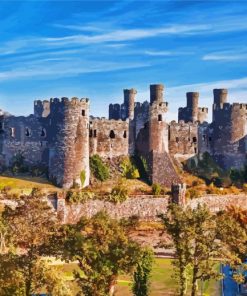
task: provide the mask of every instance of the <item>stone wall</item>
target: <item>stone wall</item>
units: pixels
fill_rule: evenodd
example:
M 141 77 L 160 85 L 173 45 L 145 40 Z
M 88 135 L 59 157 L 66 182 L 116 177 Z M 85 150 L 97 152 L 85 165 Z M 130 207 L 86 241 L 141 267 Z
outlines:
M 48 156 L 48 147 L 46 130 L 42 122 L 37 118 L 33 115 L 27 117 L 21 116 L 17 117 L 13 116 L 5 116 L 2 126 L 1 140 L 1 152 L 2 156 L 5 161 L 5 165 L 10 165 L 13 158 L 17 153 L 21 153 L 24 157 L 27 164 L 32 165 L 39 163 L 43 163 L 47 164 Z
M 104 210 L 113 218 L 117 219 L 130 217 L 136 214 L 142 221 L 158 221 L 157 215 L 161 213 L 166 213 L 169 202 L 169 196 L 164 196 L 160 197 L 145 195 L 147 196 L 140 196 L 135 196 L 128 198 L 125 202 L 118 204 L 114 204 L 106 201 L 96 200 L 89 201 L 84 204 L 74 204 L 70 205 L 66 204 L 64 199 L 58 199 L 57 207 L 57 211 L 63 223 L 76 223 L 82 216 L 91 217 L 99 211 Z M 244 209 L 247 209 L 247 194 L 236 195 L 230 194 L 228 195 L 206 195 L 202 197 L 188 201 L 186 205 L 194 208 L 199 204 L 204 204 L 209 207 L 210 210 L 215 212 L 226 209 L 226 207 L 231 205 L 238 206 Z
M 177 158 L 181 157 L 185 158 L 186 155 L 187 157 L 188 158 L 193 157 L 198 151 L 198 125 L 199 124 L 190 122 L 186 123 L 184 121 L 180 121 L 179 123 L 172 121 L 169 126 L 169 153 Z
M 128 151 L 129 125 L 129 121 L 115 120 L 110 120 L 102 118 L 100 119 L 95 118 L 90 120 L 90 130 L 89 134 L 90 144 L 90 155 L 98 154 L 103 158 L 111 158 L 120 156 L 124 155 L 128 155 Z
M 226 207 L 230 206 L 234 206 L 239 207 L 243 209 L 247 209 L 247 194 L 241 194 L 237 195 L 231 194 L 227 194 L 229 195 L 206 195 L 199 198 L 194 199 L 188 202 L 187 205 L 188 206 L 195 208 L 197 205 L 202 204 L 206 205 L 212 211 L 217 212 L 217 211 L 226 209 Z
M 91 217 L 99 211 L 104 210 L 113 218 L 126 218 L 135 215 L 139 216 L 141 220 L 152 221 L 157 220 L 157 214 L 162 213 L 166 213 L 167 209 L 169 198 L 168 196 L 161 197 L 143 196 L 134 196 L 136 197 L 129 198 L 124 202 L 119 204 L 115 204 L 106 201 L 96 200 L 89 201 L 85 204 L 81 204 L 65 205 L 63 221 L 65 223 L 75 223 L 83 216 Z M 62 213 L 62 210 L 58 208 L 58 212 Z M 61 209 L 63 206 L 61 204 Z

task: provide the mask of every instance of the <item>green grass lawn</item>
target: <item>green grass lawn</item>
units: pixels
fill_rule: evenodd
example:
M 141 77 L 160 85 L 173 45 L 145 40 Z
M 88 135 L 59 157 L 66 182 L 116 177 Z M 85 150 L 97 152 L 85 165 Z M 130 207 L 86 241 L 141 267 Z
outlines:
M 173 261 L 170 259 L 166 259 L 156 258 L 155 263 L 153 269 L 151 285 L 151 296 L 163 296 L 176 295 L 176 283 L 172 277 L 173 271 L 173 267 L 171 263 Z M 123 275 L 119 279 L 118 284 L 116 288 L 116 296 L 132 296 L 131 289 L 131 277 Z M 212 281 L 203 283 L 203 296 L 220 296 L 220 283 L 215 281 Z M 73 270 L 78 266 L 74 263 L 69 264 L 63 264 L 55 267 L 60 269 L 63 273 L 67 280 L 72 280 L 73 276 Z M 216 268 L 219 268 L 218 264 L 216 264 Z M 201 291 L 201 288 L 199 284 L 199 291 Z M 75 291 L 78 291 L 76 287 L 75 286 Z

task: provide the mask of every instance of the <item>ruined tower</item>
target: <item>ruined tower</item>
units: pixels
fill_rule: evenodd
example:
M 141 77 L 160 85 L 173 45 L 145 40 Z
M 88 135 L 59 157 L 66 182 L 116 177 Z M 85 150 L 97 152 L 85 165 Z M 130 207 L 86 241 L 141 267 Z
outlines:
M 51 100 L 50 107 L 51 105 L 51 110 L 50 123 L 54 132 L 53 144 L 50 150 L 49 163 L 49 170 L 50 178 L 61 187 L 66 188 L 70 188 L 73 186 L 83 187 L 89 185 L 89 99 L 84 99 L 72 98 L 71 100 L 63 97 L 61 101 L 57 99 Z
M 124 89 L 124 103 L 126 107 L 126 117 L 133 121 L 134 118 L 134 113 L 135 101 L 135 97 L 137 93 L 138 92 L 134 89 L 132 88 L 130 89 Z
M 168 103 L 163 101 L 163 94 L 164 86 L 160 84 L 156 85 L 150 85 L 150 96 L 149 119 L 149 151 L 153 151 L 159 153 L 168 152 L 168 126 L 165 119 L 166 118 L 166 114 L 168 110 Z
M 186 95 L 187 101 L 187 105 L 188 106 L 179 108 L 178 117 L 178 121 L 182 120 L 185 122 L 193 122 L 191 123 L 197 122 L 197 121 L 201 123 L 205 121 L 207 117 L 208 112 L 208 108 L 202 107 L 204 108 L 200 108 L 198 107 L 199 101 L 199 92 L 187 92 Z
M 162 84 L 152 84 L 154 85 L 150 85 L 150 103 L 153 104 L 153 102 L 162 103 L 163 101 L 163 97 L 164 85 Z
M 163 101 L 163 94 L 164 86 L 160 84 L 156 85 L 150 85 L 150 104 L 149 108 L 148 135 L 148 158 L 150 179 L 151 183 L 156 183 L 163 184 L 168 187 L 174 182 L 176 183 L 180 181 L 168 153 L 168 125 L 166 121 L 166 114 L 168 110 L 168 103 Z

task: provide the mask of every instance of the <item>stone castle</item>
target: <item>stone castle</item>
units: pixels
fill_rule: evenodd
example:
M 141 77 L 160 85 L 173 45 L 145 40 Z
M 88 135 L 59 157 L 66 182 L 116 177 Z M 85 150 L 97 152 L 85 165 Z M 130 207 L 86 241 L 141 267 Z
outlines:
M 187 107 L 179 108 L 178 121 L 167 122 L 168 103 L 163 98 L 164 86 L 160 84 L 150 85 L 150 101 L 140 103 L 135 101 L 137 91 L 133 89 L 125 89 L 123 104 L 109 104 L 109 119 L 90 116 L 89 111 L 89 99 L 68 98 L 54 99 L 34 102 L 34 114 L 27 116 L 14 116 L 0 110 L 0 166 L 10 166 L 16 154 L 21 153 L 28 165 L 44 165 L 48 168 L 50 180 L 64 188 L 71 188 L 74 183 L 82 187 L 88 185 L 90 176 L 89 157 L 96 154 L 105 159 L 113 159 L 121 156 L 138 155 L 145 163 L 150 182 L 163 184 L 167 186 L 182 183 L 173 163 L 175 159 L 180 161 L 195 157 L 200 157 L 204 152 L 208 152 L 223 169 L 240 168 L 246 163 L 247 147 L 247 104 L 235 103 L 231 104 L 227 102 L 227 89 L 214 89 L 213 116 L 212 124 L 207 122 L 208 109 L 204 107 L 198 107 L 199 93 L 195 92 L 187 92 Z M 83 185 L 81 182 L 83 173 L 84 178 Z

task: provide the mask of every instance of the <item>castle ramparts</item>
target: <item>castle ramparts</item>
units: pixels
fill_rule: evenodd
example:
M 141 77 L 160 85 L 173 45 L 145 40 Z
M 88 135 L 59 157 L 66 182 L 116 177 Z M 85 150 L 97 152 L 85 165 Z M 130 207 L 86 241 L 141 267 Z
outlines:
M 178 109 L 178 121 L 167 122 L 168 103 L 164 101 L 164 86 L 160 84 L 150 85 L 150 99 L 142 103 L 135 101 L 138 94 L 134 88 L 123 90 L 123 104 L 109 104 L 109 119 L 90 116 L 89 99 L 85 98 L 53 98 L 49 100 L 34 100 L 34 113 L 29 116 L 14 116 L 0 110 L 0 166 L 10 166 L 15 156 L 20 152 L 24 157 L 27 165 L 42 165 L 47 167 L 50 179 L 59 186 L 66 188 L 76 185 L 81 187 L 89 185 L 90 170 L 89 165 L 89 157 L 95 154 L 107 159 L 121 156 L 138 155 L 146 161 L 150 182 L 163 184 L 167 186 L 182 183 L 173 165 L 174 158 L 181 161 L 207 152 L 225 169 L 242 167 L 246 161 L 247 145 L 247 104 L 241 103 L 228 103 L 227 99 L 228 91 L 224 89 L 213 89 L 213 119 L 211 123 L 207 123 L 208 108 L 199 106 L 199 92 L 187 92 L 187 106 Z

